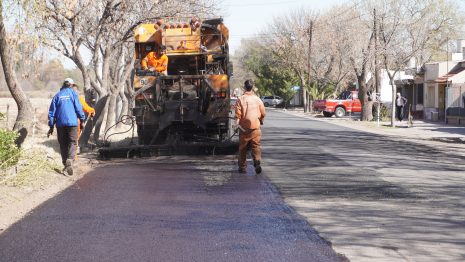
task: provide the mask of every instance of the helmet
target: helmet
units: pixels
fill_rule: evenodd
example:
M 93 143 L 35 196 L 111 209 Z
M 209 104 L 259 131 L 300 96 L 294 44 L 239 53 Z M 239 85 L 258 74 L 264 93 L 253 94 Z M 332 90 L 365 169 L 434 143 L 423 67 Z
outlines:
M 67 81 L 69 84 L 73 84 L 74 86 L 74 82 L 72 78 L 67 78 L 63 81 L 66 83 Z

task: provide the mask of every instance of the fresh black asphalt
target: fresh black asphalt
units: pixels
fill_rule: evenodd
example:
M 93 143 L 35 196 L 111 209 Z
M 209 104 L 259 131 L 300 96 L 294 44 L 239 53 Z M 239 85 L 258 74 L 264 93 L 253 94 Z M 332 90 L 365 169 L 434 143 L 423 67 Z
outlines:
M 346 261 L 343 256 L 335 253 L 330 244 L 321 238 L 304 219 L 284 203 L 280 194 L 268 180 L 265 173 L 256 176 L 250 165 L 247 174 L 237 174 L 236 158 L 231 156 L 168 157 L 110 162 L 92 171 L 69 188 L 45 203 L 0 235 L 0 261 L 289 261 Z M 267 121 L 273 121 L 272 115 Z

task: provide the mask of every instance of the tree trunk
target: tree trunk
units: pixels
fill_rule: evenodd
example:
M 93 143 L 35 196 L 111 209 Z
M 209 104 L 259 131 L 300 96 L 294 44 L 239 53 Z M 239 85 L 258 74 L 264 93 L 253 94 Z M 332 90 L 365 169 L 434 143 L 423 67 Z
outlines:
M 134 94 L 135 93 L 133 89 L 130 81 L 126 81 L 126 86 L 128 93 L 129 99 L 128 103 L 128 107 L 129 109 L 133 109 L 135 107 Z M 132 112 L 131 111 L 127 112 L 132 116 Z
M 309 112 L 310 104 L 310 94 L 311 93 L 307 92 L 307 108 L 306 112 Z
M 302 92 L 302 99 L 304 111 L 306 114 L 307 110 L 307 91 L 305 85 L 305 79 L 303 75 L 302 74 L 298 74 L 300 75 L 301 88 Z
M 17 105 L 18 109 L 18 114 L 13 129 L 19 132 L 20 135 L 16 142 L 20 146 L 25 140 L 30 132 L 32 132 L 33 122 L 33 118 L 34 118 L 32 105 L 28 98 L 23 91 L 17 79 L 14 69 L 14 65 L 13 58 L 10 51 L 13 50 L 7 41 L 3 15 L 3 1 L 0 0 L 0 56 L 7 85 L 11 94 Z
M 117 120 L 118 121 L 120 121 L 122 117 L 129 114 L 129 105 L 128 100 L 124 91 L 124 85 L 120 92 L 119 91 L 119 96 L 122 102 L 122 107 L 121 112 Z M 121 122 L 119 124 L 118 122 L 116 129 L 120 128 L 125 124 Z
M 97 133 L 99 132 L 100 130 L 101 123 L 102 121 L 104 108 L 106 104 L 107 96 L 106 96 L 101 99 L 97 101 L 97 103 L 95 107 L 96 114 L 91 121 L 87 121 L 85 128 L 82 133 L 79 140 L 79 145 L 82 146 L 87 146 L 93 129 L 95 127 Z M 97 134 L 97 139 L 96 137 L 95 141 L 98 141 L 98 134 Z
M 99 104 L 102 101 L 103 106 L 101 112 L 101 113 L 97 119 L 95 124 L 94 135 L 94 140 L 97 141 L 99 140 L 101 130 L 105 130 L 105 126 L 103 129 L 102 126 L 104 124 L 107 114 L 108 110 L 109 98 L 110 95 L 108 95 L 103 98 L 99 100 Z
M 396 85 L 394 85 L 394 83 L 393 78 L 390 82 L 392 89 L 392 95 L 391 112 L 391 127 L 395 127 L 396 107 L 395 105 L 396 103 Z
M 367 95 L 368 89 L 368 88 L 365 82 L 365 79 L 361 77 L 357 77 L 358 82 L 359 86 L 359 91 L 358 95 L 362 105 L 362 109 L 360 121 L 371 121 L 373 118 L 373 114 L 372 109 L 373 105 L 373 101 L 370 101 L 370 97 Z
M 117 92 L 112 90 L 109 96 L 109 100 L 108 107 L 106 122 L 105 128 L 105 132 L 108 132 L 109 129 L 112 128 L 115 123 L 116 115 L 116 106 L 118 93 Z

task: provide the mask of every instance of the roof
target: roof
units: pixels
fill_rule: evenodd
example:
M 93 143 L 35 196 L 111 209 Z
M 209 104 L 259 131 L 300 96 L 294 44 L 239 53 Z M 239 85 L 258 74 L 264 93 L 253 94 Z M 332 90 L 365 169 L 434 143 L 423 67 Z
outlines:
M 439 77 L 435 80 L 433 81 L 436 83 L 446 83 L 449 81 L 455 76 L 465 71 L 465 68 L 463 62 L 460 62 L 455 66 L 446 74 Z

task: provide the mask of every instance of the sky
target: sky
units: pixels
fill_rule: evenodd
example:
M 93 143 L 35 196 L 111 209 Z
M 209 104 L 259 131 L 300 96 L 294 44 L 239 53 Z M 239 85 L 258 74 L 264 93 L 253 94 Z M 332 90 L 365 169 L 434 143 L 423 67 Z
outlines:
M 229 28 L 230 34 L 230 38 L 229 43 L 231 54 L 234 54 L 239 47 L 240 49 L 241 39 L 254 36 L 262 31 L 268 24 L 272 23 L 274 17 L 278 17 L 300 9 L 304 9 L 324 11 L 337 4 L 345 4 L 352 6 L 359 4 L 362 0 L 219 0 L 221 3 L 221 10 L 218 16 L 224 17 L 225 25 Z M 75 65 L 65 57 L 63 61 L 66 68 L 75 68 Z M 465 10 L 465 0 L 461 0 L 460 3 Z M 85 54 L 85 56 L 90 56 L 90 54 Z
M 272 22 L 274 17 L 278 17 L 296 10 L 302 9 L 323 10 L 327 9 L 336 4 L 353 3 L 352 1 L 348 0 L 270 0 L 223 0 L 223 16 L 225 21 L 225 25 L 230 29 L 230 38 L 229 43 L 232 54 L 240 47 L 241 39 L 245 37 L 250 37 L 264 29 L 266 25 Z
M 230 34 L 229 46 L 232 54 L 240 47 L 241 39 L 251 37 L 255 34 L 260 32 L 265 26 L 273 21 L 273 18 L 303 8 L 317 10 L 325 10 L 336 4 L 353 3 L 349 0 L 268 0 L 222 0 L 221 11 L 219 15 L 224 18 L 225 25 L 229 28 Z M 63 58 L 64 67 L 70 69 L 76 67 L 70 59 Z M 84 56 L 90 56 L 90 54 L 84 54 Z

